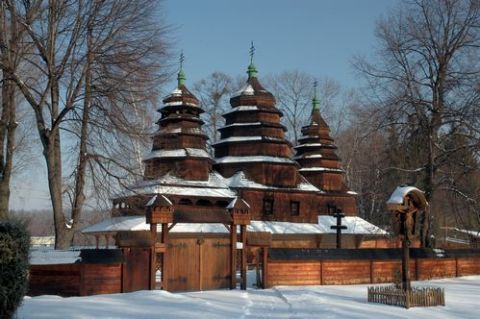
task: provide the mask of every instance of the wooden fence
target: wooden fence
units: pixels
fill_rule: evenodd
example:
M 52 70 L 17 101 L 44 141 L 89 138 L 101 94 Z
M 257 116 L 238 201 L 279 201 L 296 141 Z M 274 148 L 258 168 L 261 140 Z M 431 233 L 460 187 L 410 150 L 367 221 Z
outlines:
M 395 286 L 386 286 L 382 287 L 368 287 L 368 302 L 399 306 L 407 308 L 416 307 L 445 306 L 445 302 L 444 289 L 427 287 L 421 288 L 414 288 L 410 291 L 406 291 L 395 287 Z
M 331 251 L 316 256 L 310 252 L 299 252 L 283 254 L 271 252 L 267 265 L 267 272 L 266 287 L 272 287 L 278 285 L 330 285 L 392 283 L 401 268 L 401 260 L 394 254 L 379 257 L 375 250 L 371 255 L 360 250 L 344 250 L 340 253 Z M 447 255 L 447 257 L 437 258 L 430 256 L 423 256 L 411 257 L 410 264 L 410 279 L 415 280 L 424 280 L 473 275 L 480 275 L 480 250 L 477 255 L 473 254 L 462 256 Z M 357 251 L 362 251 L 356 257 Z

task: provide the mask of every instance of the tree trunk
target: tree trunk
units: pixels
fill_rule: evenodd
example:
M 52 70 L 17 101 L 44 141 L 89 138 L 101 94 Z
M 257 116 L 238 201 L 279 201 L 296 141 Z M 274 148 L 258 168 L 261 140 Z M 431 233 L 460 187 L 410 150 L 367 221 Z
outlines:
M 71 223 L 67 223 L 64 213 L 62 197 L 62 187 L 61 166 L 59 162 L 58 162 L 60 158 L 58 154 L 61 151 L 57 148 L 58 142 L 58 137 L 52 136 L 49 140 L 50 143 L 44 146 L 44 153 L 47 167 L 49 188 L 53 212 L 55 233 L 55 249 L 65 249 L 69 248 L 73 234 L 71 227 Z
M 93 62 L 92 39 L 92 31 L 90 27 L 87 36 L 87 64 L 85 72 L 85 92 L 84 103 L 81 126 L 79 151 L 78 158 L 78 165 L 75 174 L 75 181 L 74 196 L 72 208 L 72 213 L 73 229 L 74 231 L 78 221 L 79 221 L 85 200 L 84 190 L 85 186 L 85 179 L 88 156 L 87 152 L 88 126 L 90 119 L 91 93 L 91 67 Z M 73 243 L 73 235 L 72 237 L 72 245 Z
M 3 65 L 8 66 L 11 70 L 3 70 L 2 85 L 2 112 L 0 115 L 0 219 L 5 219 L 9 217 L 10 182 L 13 165 L 13 157 L 15 144 L 16 116 L 15 84 L 12 80 L 12 73 L 15 69 L 14 56 L 16 49 L 17 30 L 16 22 L 12 16 L 9 23 L 7 21 L 5 4 L 2 4 L 0 22 L 0 43 L 4 45 L 8 44 L 11 50 L 2 50 L 1 55 L 1 61 Z M 15 12 L 14 7 L 10 7 L 11 12 Z
M 0 158 L 3 162 L 1 166 L 3 168 L 0 172 L 0 218 L 8 218 L 9 214 L 10 184 L 12 168 L 13 168 L 13 158 L 15 142 L 15 132 L 17 125 L 15 115 L 15 88 L 13 84 L 10 80 L 6 80 L 2 89 L 3 105 L 6 117 L 1 119 L 6 122 L 6 134 L 2 134 L 1 139 L 0 146 L 2 149 L 2 157 Z

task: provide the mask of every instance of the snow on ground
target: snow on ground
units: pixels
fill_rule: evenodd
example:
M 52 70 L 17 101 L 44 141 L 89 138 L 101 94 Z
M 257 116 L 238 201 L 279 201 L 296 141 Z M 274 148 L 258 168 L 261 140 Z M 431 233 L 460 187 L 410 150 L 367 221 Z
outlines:
M 427 318 L 478 318 L 480 275 L 415 283 L 416 286 L 430 285 L 445 288 L 446 306 L 404 309 L 399 307 L 367 303 L 367 285 L 331 286 L 313 286 L 291 287 L 282 286 L 264 290 L 250 289 L 246 291 L 236 290 L 220 290 L 184 293 L 170 293 L 163 291 L 141 291 L 132 293 L 63 298 L 56 296 L 25 297 L 23 304 L 16 315 L 21 319 L 38 318 L 155 318 L 182 319 L 200 318 L 204 319 L 229 318 L 245 319 L 250 318 L 296 318 L 300 319 L 317 318 Z

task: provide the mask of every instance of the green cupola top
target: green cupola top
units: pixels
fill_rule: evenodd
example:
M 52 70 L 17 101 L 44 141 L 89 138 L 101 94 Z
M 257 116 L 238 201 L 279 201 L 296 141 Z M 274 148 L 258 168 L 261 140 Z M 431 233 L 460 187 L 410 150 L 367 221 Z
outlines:
M 177 75 L 178 87 L 185 85 L 186 77 L 186 76 L 183 69 L 183 63 L 185 58 L 183 52 L 181 52 L 180 59 L 180 67 L 179 71 Z
M 250 64 L 247 71 L 248 76 L 249 80 L 251 78 L 256 78 L 258 72 L 253 62 L 254 52 L 255 54 L 255 48 L 252 40 L 251 44 L 250 53 Z
M 312 99 L 312 112 L 313 112 L 320 109 L 320 102 L 317 96 L 317 89 L 318 83 L 315 79 L 314 84 L 314 95 Z

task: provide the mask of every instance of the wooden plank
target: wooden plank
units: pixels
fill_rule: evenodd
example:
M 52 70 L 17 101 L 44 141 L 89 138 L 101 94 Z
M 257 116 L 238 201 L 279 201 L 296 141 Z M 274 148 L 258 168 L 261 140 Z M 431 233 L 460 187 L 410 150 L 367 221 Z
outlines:
M 199 264 L 199 255 L 198 238 L 170 238 L 167 248 L 166 256 L 167 256 L 165 265 L 166 269 L 166 279 L 169 291 L 192 291 L 199 290 L 199 277 L 200 273 Z
M 202 290 L 218 289 L 227 288 L 230 286 L 230 242 L 228 238 L 206 238 L 203 247 L 203 270 L 202 272 L 203 284 Z
M 417 259 L 418 267 L 418 280 L 425 280 L 438 278 L 442 278 L 455 277 L 456 273 L 456 262 L 454 258 L 431 258 L 427 259 Z
M 45 295 L 45 294 L 65 296 L 79 296 L 81 283 L 80 282 L 81 275 L 80 264 L 61 264 L 57 265 L 31 265 L 29 268 L 29 285 L 27 294 L 30 296 Z

